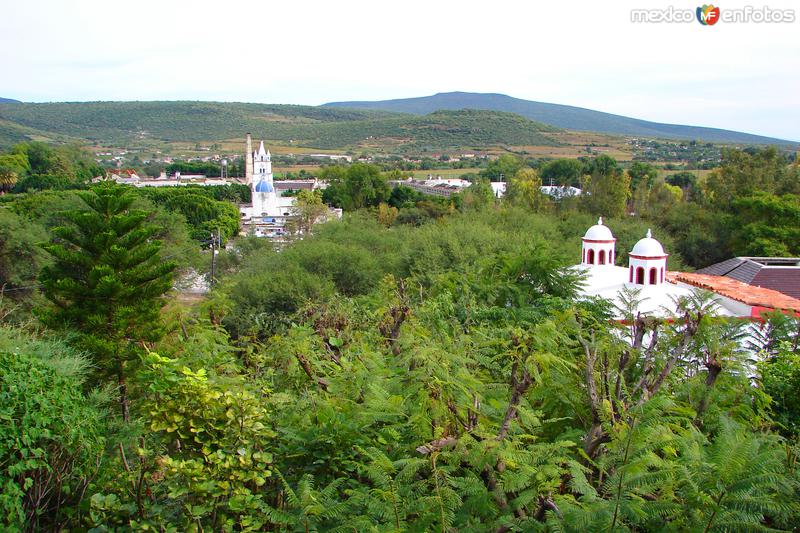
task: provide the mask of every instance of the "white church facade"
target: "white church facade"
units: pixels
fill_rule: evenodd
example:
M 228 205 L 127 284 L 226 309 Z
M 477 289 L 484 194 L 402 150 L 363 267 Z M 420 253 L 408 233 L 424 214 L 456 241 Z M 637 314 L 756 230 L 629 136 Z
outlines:
M 288 233 L 287 222 L 294 216 L 293 209 L 295 197 L 279 195 L 275 188 L 272 169 L 271 154 L 265 147 L 262 140 L 257 151 L 252 150 L 252 141 L 251 136 L 248 132 L 246 139 L 245 168 L 245 180 L 251 191 L 251 204 L 240 206 L 242 233 L 254 235 L 258 237 L 281 238 Z
M 667 268 L 668 255 L 659 241 L 654 238 L 650 230 L 637 242 L 629 253 L 627 267 L 615 265 L 617 257 L 616 240 L 610 230 L 600 218 L 597 223 L 589 228 L 582 239 L 581 263 L 571 268 L 584 272 L 585 276 L 580 292 L 582 297 L 600 297 L 613 304 L 617 319 L 625 319 L 625 294 L 636 290 L 638 305 L 635 312 L 650 316 L 666 318 L 678 313 L 677 302 L 680 298 L 690 296 L 698 289 L 711 291 L 715 296 L 718 315 L 758 320 L 764 312 L 776 310 L 787 312 L 800 313 L 800 301 L 773 290 L 749 285 L 732 279 L 719 276 L 684 272 L 669 272 Z

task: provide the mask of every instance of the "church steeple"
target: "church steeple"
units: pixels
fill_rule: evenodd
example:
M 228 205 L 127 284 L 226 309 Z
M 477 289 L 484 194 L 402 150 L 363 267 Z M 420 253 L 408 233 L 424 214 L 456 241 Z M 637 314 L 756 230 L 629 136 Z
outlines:
M 271 153 L 265 149 L 263 139 L 253 156 L 254 164 L 254 178 L 252 188 L 253 207 L 256 213 L 261 213 L 270 211 L 277 207 L 277 197 L 274 189 L 271 162 Z
M 258 151 L 254 153 L 254 174 L 255 178 L 253 181 L 256 190 L 261 183 L 268 184 L 270 189 L 272 188 L 273 179 L 271 161 L 271 153 L 265 149 L 263 140 L 262 139 Z M 267 192 L 266 187 L 262 184 L 261 190 L 253 191 L 256 192 Z

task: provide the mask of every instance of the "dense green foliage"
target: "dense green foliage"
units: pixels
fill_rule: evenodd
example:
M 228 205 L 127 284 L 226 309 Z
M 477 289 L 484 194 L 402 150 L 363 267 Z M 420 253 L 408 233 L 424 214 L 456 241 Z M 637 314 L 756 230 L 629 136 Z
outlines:
M 63 343 L 45 339 L 35 339 L 11 329 L 0 328 L 0 528 L 5 531 L 38 530 L 57 530 L 60 524 L 80 522 L 80 504 L 90 480 L 96 475 L 109 428 L 106 422 L 106 401 L 98 394 L 85 394 L 83 384 L 88 372 L 88 363 Z
M 621 169 L 613 158 L 605 155 L 601 155 L 592 161 L 588 169 L 588 177 L 583 188 L 586 193 L 581 199 L 587 211 L 598 216 L 604 216 L 619 217 L 625 214 L 630 193 L 630 176 Z
M 45 253 L 37 245 L 46 240 L 47 234 L 41 226 L 29 224 L 23 217 L 17 215 L 8 208 L 0 207 L 0 279 L 2 283 L 0 290 L 3 297 L 7 297 L 17 301 L 23 301 L 36 291 L 34 286 L 39 273 L 42 268 L 48 261 Z
M 203 242 L 209 240 L 212 233 L 219 233 L 224 242 L 238 234 L 240 214 L 236 203 L 230 200 L 243 202 L 249 201 L 249 188 L 245 192 L 246 187 L 235 185 L 222 187 L 212 187 L 194 186 L 167 188 L 142 188 L 137 192 L 156 204 L 168 210 L 182 214 L 191 228 L 190 234 L 193 239 Z
M 675 236 L 677 247 L 688 263 L 698 268 L 735 256 L 787 256 L 800 254 L 797 237 L 798 215 L 798 196 L 800 192 L 800 168 L 797 163 L 790 164 L 782 154 L 772 147 L 761 150 L 735 151 L 724 151 L 721 166 L 710 173 L 704 183 L 697 183 L 685 176 L 674 184 L 683 188 L 687 202 L 679 202 L 666 209 L 653 209 L 650 218 L 667 229 Z
M 33 132 L 30 128 L 27 128 L 16 123 L 1 119 L 0 120 L 0 149 L 7 149 L 21 142 L 27 141 Z
M 607 156 L 580 162 L 579 179 L 593 194 L 577 199 L 551 200 L 540 193 L 541 171 L 510 155 L 490 167 L 508 180 L 507 197 L 496 200 L 485 176 L 448 200 L 424 200 L 406 188 L 390 189 L 379 167 L 361 164 L 328 167 L 327 200 L 347 207 L 344 220 L 312 225 L 321 195 L 304 191 L 299 198 L 309 211 L 298 239 L 279 247 L 265 240 L 238 238 L 218 258 L 217 284 L 202 302 L 187 306 L 172 288 L 172 255 L 185 266 L 189 224 L 205 231 L 239 199 L 237 189 L 180 188 L 146 191 L 104 183 L 87 191 L 45 191 L 2 197 L 0 215 L 0 273 L 16 287 L 27 282 L 39 265 L 47 303 L 33 301 L 42 322 L 27 321 L 25 332 L 0 324 L 0 527 L 13 530 L 176 531 L 714 531 L 792 530 L 800 520 L 798 318 L 775 313 L 759 330 L 718 315 L 713 297 L 700 291 L 678 301 L 675 316 L 659 319 L 629 313 L 624 322 L 613 321 L 608 302 L 576 298 L 581 275 L 568 267 L 578 261 L 582 233 L 602 213 L 614 229 L 620 263 L 650 225 L 673 223 L 669 217 L 710 217 L 695 241 L 658 230 L 673 270 L 683 270 L 682 249 L 699 253 L 720 242 L 791 248 L 797 225 L 796 167 L 757 151 L 748 162 L 753 188 L 736 170 L 742 155 L 731 156 L 711 182 L 683 178 L 670 185 L 647 165 L 625 168 Z M 13 264 L 12 254 L 31 254 L 44 236 L 53 259 L 32 255 L 29 265 Z M 543 167 L 569 184 L 578 165 L 553 162 Z M 723 202 L 710 191 L 735 191 Z
M 314 235 L 278 253 L 267 250 L 252 253 L 240 273 L 228 278 L 210 303 L 212 322 L 221 321 L 235 337 L 235 350 L 198 315 L 196 325 L 161 347 L 169 357 L 149 355 L 141 378 L 151 385 L 141 415 L 153 441 L 145 446 L 141 467 L 154 500 L 135 504 L 135 495 L 108 484 L 93 500 L 94 524 L 178 527 L 200 522 L 205 529 L 356 530 L 429 531 L 659 529 L 691 530 L 770 527 L 787 530 L 798 516 L 796 450 L 765 429 L 770 424 L 766 397 L 742 378 L 743 352 L 727 339 L 735 326 L 717 321 L 703 296 L 685 303 L 687 312 L 673 324 L 637 321 L 629 326 L 609 326 L 602 304 L 573 302 L 574 279 L 559 270 L 578 241 L 566 242 L 572 220 L 555 229 L 545 216 L 492 210 L 448 217 L 441 224 L 387 227 L 361 216 L 318 228 Z M 625 345 L 617 335 L 635 334 L 636 328 L 658 329 L 660 342 L 649 347 Z M 662 380 L 648 379 L 636 385 L 647 364 L 678 366 Z M 688 334 L 693 342 L 679 349 L 679 338 Z M 619 392 L 602 384 L 620 382 Z
M 510 154 L 503 154 L 487 164 L 486 168 L 481 171 L 481 176 L 487 178 L 491 181 L 506 181 L 511 179 L 518 171 L 522 169 L 524 163 L 518 158 Z
M 323 200 L 329 204 L 349 211 L 366 207 L 376 206 L 381 203 L 389 200 L 391 193 L 389 185 L 377 166 L 358 163 L 347 167 L 337 166 L 326 166 L 321 173 L 321 177 L 328 182 L 328 186 L 323 193 Z
M 583 164 L 579 161 L 568 159 L 559 159 L 546 163 L 541 170 L 541 176 L 543 184 L 547 185 L 568 186 L 572 186 L 576 187 L 580 186 L 580 179 L 584 172 Z
M 8 153 L 0 155 L 0 191 L 13 190 L 23 192 L 28 190 L 80 188 L 90 179 L 104 173 L 101 169 L 80 146 L 72 144 L 54 147 L 42 142 L 28 142 L 14 145 Z
M 200 174 L 208 176 L 221 176 L 221 165 L 213 162 L 192 162 L 178 161 L 165 166 L 165 171 L 170 174 L 177 172 L 184 174 Z

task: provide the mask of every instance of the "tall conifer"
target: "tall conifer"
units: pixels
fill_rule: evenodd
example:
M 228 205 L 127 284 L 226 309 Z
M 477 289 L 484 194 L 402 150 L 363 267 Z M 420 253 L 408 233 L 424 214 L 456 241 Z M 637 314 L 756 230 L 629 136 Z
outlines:
M 54 264 L 43 269 L 40 277 L 46 297 L 53 304 L 41 313 L 42 320 L 52 327 L 75 329 L 78 333 L 76 344 L 91 355 L 101 379 L 115 379 L 119 387 L 120 406 L 124 420 L 128 420 L 128 367 L 143 343 L 157 340 L 161 334 L 160 308 L 162 295 L 170 289 L 175 265 L 161 258 L 161 242 L 154 238 L 159 228 L 147 223 L 148 213 L 131 207 L 136 197 L 124 187 L 114 184 L 105 184 L 78 194 L 89 209 L 67 211 L 63 214 L 70 224 L 53 229 L 54 239 L 43 247 L 55 258 Z

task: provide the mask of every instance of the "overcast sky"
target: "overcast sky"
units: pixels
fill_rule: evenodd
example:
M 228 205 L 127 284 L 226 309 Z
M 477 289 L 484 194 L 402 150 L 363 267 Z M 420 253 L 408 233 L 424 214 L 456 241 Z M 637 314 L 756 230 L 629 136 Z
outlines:
M 38 0 L 5 5 L 0 25 L 0 96 L 29 101 L 147 100 L 205 100 L 303 104 L 315 105 L 334 100 L 367 100 L 420 96 L 446 91 L 498 92 L 525 99 L 573 105 L 655 121 L 719 127 L 800 141 L 800 22 L 778 24 L 724 23 L 704 27 L 698 23 L 631 23 L 631 8 L 678 8 L 694 10 L 699 4 L 668 0 L 539 2 L 531 0 L 503 1 L 376 0 L 366 1 L 141 0 L 126 2 L 115 0 Z M 800 8 L 796 2 L 767 3 L 725 0 L 722 10 L 750 5 L 775 9 Z

